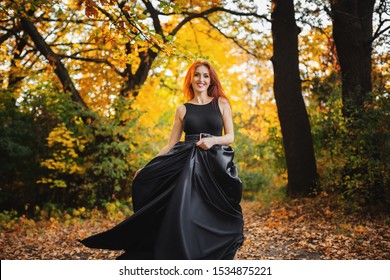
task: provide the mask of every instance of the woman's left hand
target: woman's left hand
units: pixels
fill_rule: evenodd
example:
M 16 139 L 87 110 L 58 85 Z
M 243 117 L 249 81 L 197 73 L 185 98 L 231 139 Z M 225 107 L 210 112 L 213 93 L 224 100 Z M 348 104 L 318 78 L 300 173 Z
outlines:
M 196 145 L 204 150 L 208 150 L 209 149 L 216 144 L 215 138 L 211 137 L 207 137 L 199 140 L 196 144 Z

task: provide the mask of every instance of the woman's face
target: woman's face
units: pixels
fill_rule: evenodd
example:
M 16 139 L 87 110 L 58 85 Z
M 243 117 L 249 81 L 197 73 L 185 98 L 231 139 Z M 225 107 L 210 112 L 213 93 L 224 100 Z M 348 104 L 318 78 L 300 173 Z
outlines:
M 202 65 L 199 65 L 195 70 L 194 76 L 192 81 L 191 84 L 194 91 L 194 92 L 199 93 L 206 92 L 207 94 L 207 90 L 210 84 L 210 77 L 209 70 L 206 66 Z

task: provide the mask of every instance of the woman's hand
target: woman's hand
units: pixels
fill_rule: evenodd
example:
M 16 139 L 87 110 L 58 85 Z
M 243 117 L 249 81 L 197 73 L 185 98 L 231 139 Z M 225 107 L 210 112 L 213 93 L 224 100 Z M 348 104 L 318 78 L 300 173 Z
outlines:
M 137 178 L 136 177 L 143 168 L 141 168 L 137 170 L 134 175 L 133 179 Z
M 209 149 L 216 144 L 216 141 L 214 137 L 207 137 L 199 140 L 196 144 L 196 145 L 204 150 L 208 150 Z

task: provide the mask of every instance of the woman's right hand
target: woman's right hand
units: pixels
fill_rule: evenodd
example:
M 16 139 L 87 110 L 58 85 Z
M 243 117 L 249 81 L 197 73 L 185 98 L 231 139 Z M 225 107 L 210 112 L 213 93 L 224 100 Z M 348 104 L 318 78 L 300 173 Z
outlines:
M 134 175 L 133 179 L 137 178 L 136 177 L 143 168 L 141 168 L 137 170 Z

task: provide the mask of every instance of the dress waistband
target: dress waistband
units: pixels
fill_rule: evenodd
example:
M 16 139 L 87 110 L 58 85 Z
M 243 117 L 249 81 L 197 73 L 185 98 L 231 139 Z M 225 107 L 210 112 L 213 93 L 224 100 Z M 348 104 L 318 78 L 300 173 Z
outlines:
M 201 133 L 199 134 L 191 134 L 187 135 L 186 133 L 185 137 L 185 141 L 197 141 L 203 138 L 212 137 L 213 135 L 206 133 Z

